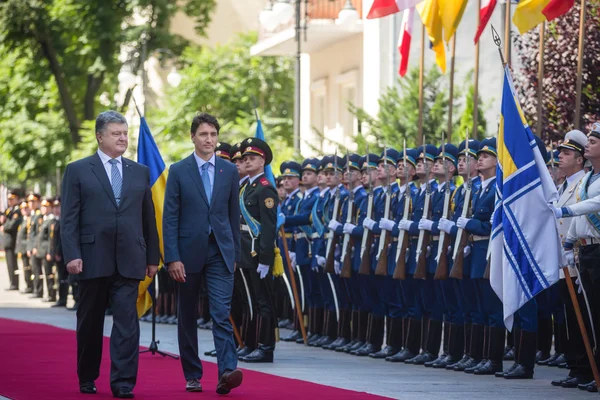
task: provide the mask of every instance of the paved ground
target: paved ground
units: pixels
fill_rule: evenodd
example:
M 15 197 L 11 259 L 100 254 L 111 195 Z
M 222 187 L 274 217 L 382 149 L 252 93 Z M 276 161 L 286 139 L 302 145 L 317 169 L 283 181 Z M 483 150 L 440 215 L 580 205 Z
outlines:
M 468 374 L 436 370 L 422 367 L 394 364 L 367 358 L 359 358 L 348 355 L 306 347 L 290 343 L 278 342 L 275 363 L 266 365 L 252 365 L 240 363 L 242 367 L 259 371 L 357 391 L 362 391 L 404 400 L 423 399 L 439 400 L 488 399 L 504 398 L 518 400 L 545 399 L 545 400 L 598 398 L 596 395 L 574 389 L 565 389 L 552 387 L 549 381 L 566 375 L 566 370 L 543 367 L 536 368 L 535 379 L 523 381 L 512 381 L 491 377 L 476 377 Z M 47 324 L 69 329 L 76 329 L 75 313 L 62 309 L 54 309 L 39 300 L 33 300 L 17 292 L 6 292 L 7 282 L 5 265 L 0 260 L 0 317 Z M 157 325 L 157 337 L 160 341 L 159 349 L 177 354 L 176 325 Z M 213 348 L 211 332 L 201 329 L 199 335 L 201 352 Z M 148 346 L 151 339 L 151 327 L 149 323 L 141 323 L 141 345 Z M 106 318 L 105 335 L 109 334 L 112 324 L 111 316 Z M 203 357 L 211 362 L 216 359 Z

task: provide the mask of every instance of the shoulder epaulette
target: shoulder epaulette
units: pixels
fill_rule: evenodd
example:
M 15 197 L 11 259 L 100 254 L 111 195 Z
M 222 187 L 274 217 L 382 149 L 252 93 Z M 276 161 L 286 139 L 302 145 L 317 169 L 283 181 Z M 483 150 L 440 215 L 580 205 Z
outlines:
M 269 184 L 269 182 L 267 178 L 263 176 L 263 177 L 260 178 L 260 183 L 264 186 L 268 186 Z

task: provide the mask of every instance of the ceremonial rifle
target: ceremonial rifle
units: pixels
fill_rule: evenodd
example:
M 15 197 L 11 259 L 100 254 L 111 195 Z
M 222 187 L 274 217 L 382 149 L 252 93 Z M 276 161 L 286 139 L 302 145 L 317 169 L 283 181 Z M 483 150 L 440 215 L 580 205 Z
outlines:
M 450 273 L 450 278 L 463 279 L 464 263 L 464 248 L 466 247 L 468 235 L 463 228 L 458 228 L 455 243 L 453 257 L 453 267 Z M 470 164 L 469 145 L 469 133 L 467 128 L 466 134 L 465 151 L 465 157 L 467 173 L 467 179 L 463 186 L 464 190 L 463 202 L 463 206 L 460 217 L 469 218 L 471 214 L 471 202 L 472 184 Z
M 337 245 L 338 238 L 334 231 L 330 229 L 326 250 L 326 255 L 325 272 L 330 274 L 335 273 L 334 262 L 335 249 Z M 338 217 L 340 199 L 341 195 L 341 191 L 338 184 L 336 190 L 333 212 L 331 220 L 337 221 Z M 337 158 L 337 148 L 334 157 L 334 176 L 338 177 L 337 176 L 337 171 L 338 165 Z
M 404 230 L 400 230 L 399 235 L 398 245 L 395 256 L 396 267 L 394 271 L 393 278 L 402 280 L 406 279 L 406 256 L 408 249 L 409 233 Z M 409 176 L 406 160 L 407 155 L 406 152 L 406 140 L 404 140 L 403 161 L 406 189 L 404 193 L 404 211 L 402 220 L 410 220 L 411 193 L 410 195 Z
M 448 276 L 448 247 L 450 246 L 451 240 L 450 234 L 443 231 L 441 231 L 439 236 L 437 256 L 436 255 L 437 266 L 434 278 L 436 280 L 445 280 Z M 451 197 L 450 182 L 447 165 L 445 157 L 445 136 L 442 131 L 442 160 L 445 177 L 443 212 L 442 218 L 446 219 L 449 217 Z
M 375 271 L 375 275 L 387 275 L 388 255 L 388 248 L 391 242 L 391 233 L 386 230 L 381 230 L 379 245 L 376 257 L 377 263 Z M 387 189 L 385 194 L 386 198 L 383 218 L 389 219 L 390 208 L 392 195 L 391 190 L 391 182 L 387 162 L 387 147 L 384 147 L 384 161 L 383 165 L 386 173 L 386 184 Z
M 343 278 L 350 278 L 352 270 L 352 249 L 354 245 L 354 240 L 349 233 L 345 233 L 342 246 L 341 261 L 342 259 L 342 269 L 340 275 Z M 355 192 L 353 186 L 352 174 L 350 168 L 350 163 L 349 154 L 347 150 L 346 170 L 348 177 L 350 193 L 349 194 L 346 223 L 352 223 L 353 215 L 353 209 L 355 197 Z
M 363 234 L 361 244 L 361 263 L 359 269 L 359 274 L 368 275 L 370 274 L 371 261 L 370 256 L 370 249 L 373 243 L 373 232 L 365 228 Z M 372 218 L 374 197 L 371 172 L 369 168 L 369 150 L 367 147 L 367 164 L 368 182 L 369 188 L 367 206 L 367 213 L 366 218 Z
M 422 228 L 419 233 L 416 254 L 416 261 L 417 265 L 413 277 L 416 279 L 426 279 L 427 273 L 427 249 L 429 245 L 431 237 L 430 232 Z M 423 147 L 423 158 L 426 181 L 426 191 L 424 205 L 424 210 L 422 218 L 430 219 L 431 209 L 431 184 L 429 178 L 429 168 L 426 156 L 426 144 Z

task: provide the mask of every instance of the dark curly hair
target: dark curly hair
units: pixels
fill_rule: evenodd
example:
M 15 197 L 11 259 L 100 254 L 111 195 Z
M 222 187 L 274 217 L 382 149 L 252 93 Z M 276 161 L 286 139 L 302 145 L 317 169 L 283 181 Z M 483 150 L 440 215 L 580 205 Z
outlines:
M 208 124 L 212 126 L 217 130 L 217 134 L 219 134 L 220 126 L 217 119 L 213 116 L 207 113 L 202 112 L 195 116 L 192 121 L 191 128 L 191 134 L 195 133 L 200 125 L 204 123 Z

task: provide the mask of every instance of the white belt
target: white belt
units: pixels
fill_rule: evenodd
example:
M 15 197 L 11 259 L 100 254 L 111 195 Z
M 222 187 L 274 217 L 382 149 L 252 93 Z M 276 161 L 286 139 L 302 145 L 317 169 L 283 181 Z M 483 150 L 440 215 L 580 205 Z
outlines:
M 596 244 L 600 244 L 600 239 L 596 238 L 588 238 L 586 239 L 580 239 L 581 245 L 584 246 L 592 245 Z
M 307 238 L 307 235 L 304 233 L 298 233 L 294 234 L 294 236 L 295 240 L 304 239 L 302 238 Z
M 316 239 L 320 238 L 320 236 L 318 232 L 314 232 L 310 237 L 312 239 Z
M 490 237 L 488 236 L 484 236 L 472 235 L 471 238 L 473 242 L 487 240 L 489 240 Z
M 250 227 L 247 225 L 241 225 L 241 230 L 244 231 L 252 233 Z

